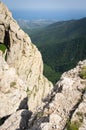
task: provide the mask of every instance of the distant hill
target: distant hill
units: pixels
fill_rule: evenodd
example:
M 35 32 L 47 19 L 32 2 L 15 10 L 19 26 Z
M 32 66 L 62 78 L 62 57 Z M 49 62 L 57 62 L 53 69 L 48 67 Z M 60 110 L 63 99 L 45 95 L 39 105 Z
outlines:
M 17 20 L 17 21 L 21 28 L 28 30 L 29 29 L 35 29 L 45 27 L 51 24 L 56 22 L 58 20 L 48 20 L 44 19 L 34 20 L 24 20 L 21 19 Z
M 79 60 L 82 60 L 86 58 L 86 18 L 82 18 L 84 19 L 75 20 L 65 21 L 57 22 L 41 29 L 36 31 L 36 29 L 34 32 L 34 30 L 30 33 L 29 31 L 28 34 L 30 34 L 31 38 L 34 44 L 35 43 L 37 45 L 41 52 L 43 57 L 44 62 L 55 72 L 56 72 L 58 76 L 65 71 L 66 71 L 74 67 Z M 50 75 L 48 71 L 48 74 L 46 69 L 44 72 L 47 77 L 50 78 Z M 55 79 L 54 79 L 50 81 L 56 82 L 56 77 Z M 44 68 L 47 69 L 48 69 L 48 67 Z

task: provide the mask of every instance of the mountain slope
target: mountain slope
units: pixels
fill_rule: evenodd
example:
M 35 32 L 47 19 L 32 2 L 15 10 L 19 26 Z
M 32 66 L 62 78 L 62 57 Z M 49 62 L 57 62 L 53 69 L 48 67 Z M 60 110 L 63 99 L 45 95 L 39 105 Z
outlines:
M 55 20 L 48 20 L 44 19 L 34 20 L 22 20 L 21 19 L 17 20 L 17 21 L 21 28 L 22 27 L 24 29 L 29 29 L 40 28 L 48 26 L 48 25 L 53 23 L 57 21 Z
M 56 72 L 58 73 L 59 71 L 59 74 L 65 71 L 74 67 L 79 60 L 82 60 L 86 58 L 86 18 L 82 18 L 84 19 L 77 20 L 73 20 L 67 21 L 57 22 L 48 26 L 47 27 L 42 29 L 38 31 L 33 31 L 30 36 L 31 36 L 33 43 L 35 40 L 35 44 L 37 45 L 41 52 L 42 53 L 44 62 L 49 66 Z
M 38 32 L 34 35 L 31 37 L 37 41 L 38 38 L 38 42 L 41 38 L 41 36 L 45 35 L 44 36 L 42 40 L 42 42 L 44 42 L 44 44 L 51 44 L 52 42 L 55 43 L 59 41 L 70 40 L 78 37 L 82 35 L 85 35 L 86 33 L 86 18 L 82 18 L 84 19 L 77 20 L 73 20 L 67 21 L 57 22 L 48 26 L 39 32 Z M 50 40 L 48 42 L 44 40 L 48 40 L 46 39 Z

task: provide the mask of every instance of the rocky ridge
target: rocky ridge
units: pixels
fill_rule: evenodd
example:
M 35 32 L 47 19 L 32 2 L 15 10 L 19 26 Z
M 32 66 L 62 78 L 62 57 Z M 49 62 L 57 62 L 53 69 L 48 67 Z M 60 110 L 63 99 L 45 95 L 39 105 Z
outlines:
M 86 60 L 82 61 L 80 61 L 76 67 L 76 68 L 70 70 L 70 71 L 63 73 L 60 80 L 57 82 L 56 86 L 52 89 L 51 94 L 48 94 L 48 95 L 43 101 L 45 105 L 43 107 L 43 109 L 42 109 L 37 112 L 33 114 L 31 112 L 24 109 L 20 110 L 17 112 L 16 112 L 9 117 L 1 127 L 1 130 L 9 130 L 13 129 L 18 130 L 56 130 L 86 130 L 86 79 L 84 79 L 80 78 L 80 72 L 85 65 L 86 67 Z M 25 115 L 23 119 L 22 117 L 22 112 L 24 116 Z M 15 119 L 17 118 L 18 120 Z
M 7 8 L 1 1 L 0 4 L 0 45 L 5 45 L 6 47 L 5 53 L 2 53 L 4 52 L 0 50 L 0 118 L 6 117 L 12 114 L 18 110 L 23 109 L 28 109 L 32 111 L 33 112 L 37 111 L 39 108 L 43 106 L 43 104 L 42 99 L 45 98 L 52 88 L 53 86 L 51 82 L 46 79 L 43 75 L 43 63 L 41 55 L 36 46 L 32 44 L 30 37 L 22 30 L 21 29 L 17 23 L 13 18 L 11 13 Z
M 73 69 L 69 71 L 64 73 L 61 77 L 61 78 L 57 83 L 55 87 L 52 91 L 50 95 L 48 95 L 44 101 L 45 102 L 45 106 L 44 106 L 43 110 L 38 113 L 36 118 L 35 120 L 35 116 L 32 116 L 32 120 L 30 120 L 29 125 L 29 129 L 32 130 L 86 130 L 86 79 L 81 79 L 79 75 L 80 72 L 85 65 L 86 67 L 86 60 L 84 61 L 80 61 L 76 67 L 76 68 Z
M 0 126 L 0 130 L 72 130 L 70 129 L 77 130 L 86 130 L 86 79 L 82 79 L 79 74 L 83 67 L 86 66 L 86 60 L 79 62 L 77 66 L 73 69 L 69 71 L 64 73 L 53 89 L 51 88 L 53 87 L 52 83 L 47 80 L 43 75 L 43 65 L 41 55 L 37 48 L 32 43 L 30 39 L 27 34 L 24 33 L 20 28 L 16 22 L 12 17 L 11 13 L 9 11 L 6 7 L 6 6 L 1 3 L 0 4 L 0 44 L 5 44 L 6 48 L 5 52 L 4 54 L 1 50 L 0 53 L 0 124 L 3 124 Z

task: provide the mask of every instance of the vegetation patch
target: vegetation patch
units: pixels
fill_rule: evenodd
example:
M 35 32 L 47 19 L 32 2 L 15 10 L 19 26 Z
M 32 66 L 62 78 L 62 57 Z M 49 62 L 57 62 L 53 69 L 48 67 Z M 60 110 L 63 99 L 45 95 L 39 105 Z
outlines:
M 86 79 L 86 66 L 83 66 L 83 67 L 80 72 L 79 75 L 82 79 Z
M 67 126 L 67 130 L 79 130 L 79 128 L 81 125 L 82 124 L 78 121 L 76 121 L 72 122 L 68 121 Z
M 83 121 L 83 114 L 84 113 L 80 112 L 75 113 L 78 115 L 79 121 L 81 124 Z
M 32 93 L 31 89 L 30 91 L 29 88 L 27 88 L 26 92 L 29 98 Z
M 10 87 L 14 87 L 16 84 L 16 82 L 11 82 L 10 85 Z
M 60 79 L 60 74 L 56 72 L 54 72 L 56 71 L 49 66 L 50 65 L 44 64 L 44 72 L 43 73 L 48 79 L 49 80 L 54 84 Z
M 77 115 L 82 117 L 83 115 L 83 113 L 82 112 L 78 112 L 76 113 Z
M 30 30 L 23 29 L 31 36 L 33 43 L 35 43 L 40 51 L 41 51 L 44 63 L 48 66 L 44 66 L 44 74 L 48 79 L 54 83 L 56 83 L 61 75 L 63 73 L 75 67 L 80 60 L 82 60 L 86 59 L 86 23 L 86 18 L 85 18 L 78 20 L 74 20 L 57 22 L 43 28 L 41 28 L 38 30 L 37 28 L 29 29 Z
M 43 111 L 39 111 L 37 114 L 38 119 L 39 118 L 43 117 Z
M 5 52 L 6 48 L 7 49 L 5 45 L 4 44 L 0 44 L 0 49 L 4 54 Z

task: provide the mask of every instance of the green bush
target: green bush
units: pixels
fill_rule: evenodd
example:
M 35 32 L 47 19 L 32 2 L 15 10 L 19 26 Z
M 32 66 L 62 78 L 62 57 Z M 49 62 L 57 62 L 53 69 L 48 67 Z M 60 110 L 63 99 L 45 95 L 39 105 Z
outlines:
M 81 124 L 79 121 L 76 121 L 72 122 L 68 121 L 67 126 L 67 130 L 79 130 L 79 128 Z
M 86 66 L 83 66 L 82 70 L 80 71 L 79 75 L 82 79 L 86 79 Z
M 16 84 L 16 82 L 11 82 L 10 85 L 10 87 L 14 87 Z
M 4 44 L 0 44 L 0 50 L 4 53 L 5 53 L 6 47 Z

